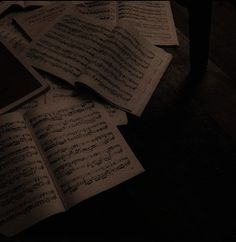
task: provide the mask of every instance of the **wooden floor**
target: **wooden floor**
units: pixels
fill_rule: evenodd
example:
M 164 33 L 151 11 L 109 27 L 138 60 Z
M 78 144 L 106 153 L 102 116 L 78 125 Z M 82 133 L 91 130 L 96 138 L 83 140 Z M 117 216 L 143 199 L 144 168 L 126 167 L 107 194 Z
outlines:
M 212 20 L 210 40 L 209 65 L 208 72 L 204 81 L 202 82 L 196 99 L 200 104 L 214 119 L 224 130 L 227 133 L 236 139 L 236 64 L 236 5 L 233 4 L 234 1 L 213 1 Z M 187 11 L 174 2 L 172 2 L 172 7 L 175 19 L 176 26 L 188 37 L 188 18 Z

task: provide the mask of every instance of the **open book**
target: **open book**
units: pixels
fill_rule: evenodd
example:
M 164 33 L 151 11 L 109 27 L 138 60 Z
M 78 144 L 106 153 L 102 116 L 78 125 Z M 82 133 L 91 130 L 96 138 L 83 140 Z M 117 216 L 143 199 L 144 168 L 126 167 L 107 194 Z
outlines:
M 159 48 L 151 44 L 132 29 L 122 25 L 111 26 L 104 20 L 97 20 L 93 18 L 86 18 L 73 11 L 67 11 L 53 23 L 31 43 L 25 53 L 25 58 L 35 67 L 45 71 L 65 80 L 73 85 L 81 83 L 95 91 L 101 96 L 119 108 L 137 115 L 141 115 L 151 96 L 171 60 L 171 55 Z
M 76 1 L 69 1 L 61 3 L 53 3 L 31 12 L 26 13 L 16 17 L 15 20 L 26 33 L 33 39 L 44 29 L 47 27 L 48 23 L 58 16 L 72 3 L 75 10 L 82 14 L 92 16 L 98 19 L 106 20 L 112 25 L 118 25 L 121 23 L 134 27 L 139 33 L 141 35 L 146 38 L 152 43 L 156 45 L 178 45 L 178 40 L 170 4 L 170 1 Z
M 89 102 L 77 103 L 72 102 L 69 106 L 63 107 L 56 106 L 35 109 L 22 115 L 16 112 L 10 113 L 0 116 L 0 215 L 0 233 L 11 236 L 42 220 L 51 215 L 62 212 L 90 197 L 114 186 L 144 171 L 141 165 L 115 126 L 99 104 Z

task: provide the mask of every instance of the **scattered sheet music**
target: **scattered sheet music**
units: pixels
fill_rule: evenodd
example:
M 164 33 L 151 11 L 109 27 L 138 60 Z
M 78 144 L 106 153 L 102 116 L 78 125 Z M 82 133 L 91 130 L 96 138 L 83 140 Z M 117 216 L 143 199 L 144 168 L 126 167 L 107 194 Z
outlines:
M 170 4 L 170 1 L 80 1 L 70 6 L 67 2 L 67 6 L 72 8 L 79 13 L 87 16 L 91 16 L 98 19 L 105 20 L 113 27 L 122 23 L 125 25 L 130 25 L 138 31 L 140 35 L 146 38 L 155 45 L 165 46 L 168 45 L 179 45 Z M 46 28 L 49 22 L 53 21 L 57 17 L 65 11 L 65 3 L 60 3 L 62 4 L 55 3 L 22 15 L 15 18 L 16 21 L 22 28 L 32 39 L 36 38 L 41 31 Z
M 69 12 L 67 11 L 50 26 L 45 32 L 40 34 L 30 45 L 25 54 L 26 58 L 33 66 L 57 76 L 73 85 L 78 82 L 85 84 L 94 90 L 108 101 L 120 108 L 136 115 L 141 115 L 159 81 L 171 60 L 171 55 L 148 42 L 133 30 L 123 25 L 117 26 L 112 29 L 101 21 L 91 18 L 80 16 L 73 11 Z
M 5 77 L 0 87 L 0 233 L 11 236 L 52 215 L 65 211 L 84 200 L 119 184 L 143 172 L 143 168 L 116 127 L 128 123 L 125 111 L 140 116 L 144 110 L 153 93 L 172 59 L 170 54 L 155 45 L 179 45 L 169 1 L 54 1 L 0 1 L 0 58 L 1 70 Z M 13 6 L 18 6 L 20 11 L 14 12 L 6 11 Z M 79 84 L 93 91 L 88 94 Z M 39 96 L 35 95 L 45 91 L 47 87 L 51 89 Z M 13 110 L 16 112 L 2 114 Z
M 8 236 L 13 235 L 49 216 L 66 210 L 80 202 L 94 195 L 110 188 L 144 171 L 141 165 L 117 129 L 112 123 L 102 107 L 98 104 L 88 101 L 80 104 L 76 101 L 65 107 L 54 106 L 35 109 L 22 115 L 15 112 L 0 116 L 0 187 L 0 232 Z

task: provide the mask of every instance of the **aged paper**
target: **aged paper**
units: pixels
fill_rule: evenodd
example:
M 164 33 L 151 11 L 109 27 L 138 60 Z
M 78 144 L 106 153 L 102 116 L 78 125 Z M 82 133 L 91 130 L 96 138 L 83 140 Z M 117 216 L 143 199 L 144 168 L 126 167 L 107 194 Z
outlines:
M 79 77 L 78 81 L 87 85 L 93 89 L 106 99 L 121 108 L 136 115 L 140 116 L 148 102 L 159 81 L 171 60 L 172 56 L 163 50 L 151 44 L 132 30 L 121 25 L 115 27 L 107 39 L 102 44 L 83 74 Z
M 33 39 L 38 36 L 38 34 L 42 32 L 51 23 L 65 11 L 72 6 L 68 3 L 61 3 L 57 1 L 54 2 L 41 8 L 28 12 L 15 17 L 14 19 L 16 22 L 25 32 L 31 39 Z
M 74 86 L 75 80 L 81 75 L 99 47 L 104 41 L 110 32 L 110 30 L 99 21 L 97 19 L 80 17 L 77 13 L 69 13 L 71 14 L 66 14 L 59 18 L 46 32 L 41 34 L 37 39 L 33 41 L 28 50 L 26 50 L 26 59 L 34 66 L 48 72 L 65 80 Z
M 77 101 L 66 107 L 56 107 L 35 110 L 25 114 L 25 118 L 30 122 L 37 138 L 46 156 L 52 170 L 63 193 L 64 201 L 68 208 L 83 200 L 112 187 L 144 171 L 141 165 L 117 129 L 112 123 L 103 109 L 99 104 L 89 102 L 78 105 Z
M 28 128 L 26 123 L 21 115 L 17 113 L 11 113 L 0 117 L 0 232 L 8 236 L 11 236 L 39 221 L 53 214 L 64 211 L 64 207 L 55 188 L 52 180 L 48 172 L 43 159 L 38 148 L 35 143 L 33 137 Z
M 60 103 L 65 104 L 71 101 L 77 101 L 78 99 L 78 103 L 83 102 L 99 102 L 104 108 L 113 122 L 117 125 L 124 125 L 128 124 L 128 121 L 127 116 L 125 112 L 118 109 L 113 106 L 102 100 L 99 100 L 95 97 L 84 92 L 81 92 L 72 86 L 65 82 L 64 83 L 59 80 L 58 79 L 48 75 L 46 79 L 51 88 L 50 89 L 45 95 L 44 100 L 45 100 L 45 104 L 56 103 Z
M 99 19 L 103 19 L 112 26 L 114 26 L 120 23 L 134 27 L 138 31 L 140 35 L 146 38 L 155 45 L 177 45 L 179 44 L 171 8 L 169 1 L 81 1 L 77 2 L 71 1 L 75 4 L 71 7 L 78 13 Z M 50 18 L 50 21 L 54 19 L 64 10 L 60 7 L 65 3 L 54 3 L 42 8 L 25 14 L 15 18 L 16 21 L 32 39 L 35 39 L 42 30 L 47 27 L 48 23 L 46 19 Z M 61 12 L 57 11 L 61 9 Z
M 14 19 L 16 22 L 25 32 L 31 39 L 37 38 L 40 33 L 47 29 L 49 24 L 53 22 L 58 17 L 64 13 L 68 9 L 70 9 L 76 13 L 82 15 L 92 17 L 96 19 L 103 20 L 109 25 L 114 27 L 116 24 L 116 16 L 117 18 L 116 12 L 117 6 L 116 1 L 56 1 L 39 9 L 26 13 L 21 14 L 20 16 L 16 16 Z
M 26 58 L 34 66 L 61 78 L 74 85 L 78 82 L 84 83 L 109 101 L 121 108 L 134 114 L 140 115 L 152 94 L 171 59 L 171 55 L 149 43 L 137 33 L 126 26 L 116 26 L 112 31 L 93 18 L 86 18 L 79 16 L 75 13 L 67 13 L 62 16 L 53 24 L 49 30 L 39 36 L 29 47 L 26 51 Z
M 58 78 L 46 75 L 43 75 L 44 80 L 45 80 L 51 88 L 46 93 L 38 97 L 32 99 L 26 103 L 18 107 L 14 110 L 23 114 L 32 109 L 37 108 L 43 105 L 58 104 L 64 105 L 72 101 L 80 103 L 83 102 L 99 102 L 104 108 L 115 125 L 124 125 L 128 124 L 127 116 L 125 112 L 118 109 L 113 106 L 102 100 L 97 100 L 94 96 L 86 94 L 86 93 L 78 91 L 72 86 L 67 83 L 60 80 Z
M 117 11 L 118 15 L 118 21 L 123 23 L 124 25 L 128 24 L 133 27 L 138 31 L 140 35 L 148 39 L 152 43 L 156 45 L 177 45 L 179 44 L 175 27 L 171 9 L 170 2 L 168 1 L 118 1 L 118 7 Z
M 82 14 L 99 19 L 108 21 L 111 24 L 115 26 L 117 21 L 117 2 L 115 1 L 80 1 L 76 6 L 75 10 L 79 12 L 78 13 Z

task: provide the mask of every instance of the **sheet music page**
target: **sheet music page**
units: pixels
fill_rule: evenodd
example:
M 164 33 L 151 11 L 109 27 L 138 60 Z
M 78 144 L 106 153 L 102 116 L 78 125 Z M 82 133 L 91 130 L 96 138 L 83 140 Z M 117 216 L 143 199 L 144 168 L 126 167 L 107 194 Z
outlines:
M 64 104 L 71 101 L 86 102 L 90 101 L 91 102 L 98 102 L 102 105 L 109 116 L 116 125 L 124 125 L 128 124 L 128 121 L 127 116 L 125 112 L 118 109 L 113 106 L 102 100 L 98 101 L 96 97 L 87 94 L 83 92 L 80 92 L 80 90 L 77 90 L 72 86 L 65 82 L 63 83 L 55 77 L 50 76 L 50 79 L 48 76 L 47 81 L 51 88 L 50 89 L 45 95 L 45 103 L 49 104 L 52 103 L 62 103 Z
M 51 1 L 24 1 L 24 7 L 37 6 L 45 6 L 51 3 Z
M 151 44 L 132 30 L 122 26 L 115 27 L 112 32 L 95 21 L 91 18 L 85 20 L 73 13 L 67 13 L 60 18 L 46 33 L 40 35 L 38 39 L 34 41 L 26 51 L 26 59 L 30 61 L 32 65 L 61 78 L 73 85 L 77 82 L 81 82 L 90 87 L 111 102 L 121 108 L 137 115 L 140 115 L 151 96 L 163 73 L 170 62 L 171 56 L 163 50 Z
M 78 13 L 67 13 L 58 19 L 46 32 L 41 34 L 38 38 L 31 43 L 25 54 L 27 60 L 34 66 L 63 79 L 73 85 L 80 75 L 81 75 L 99 47 L 104 41 L 110 32 L 109 26 L 105 26 L 105 23 L 101 20 L 90 18 L 81 17 Z
M 84 83 L 93 89 L 102 96 L 117 106 L 134 114 L 139 116 L 143 111 L 164 72 L 169 64 L 172 56 L 160 48 L 154 46 L 143 38 L 132 29 L 120 25 L 115 27 L 107 39 L 101 44 L 99 49 L 91 61 L 82 75 L 78 78 L 78 82 Z
M 45 110 L 33 110 L 25 115 L 31 124 L 38 140 L 41 146 L 59 185 L 64 195 L 64 201 L 68 208 L 76 204 L 81 201 L 110 188 L 142 172 L 143 168 L 115 126 L 108 117 L 101 106 L 90 102 L 80 105 L 76 102 L 66 107 L 59 107 L 45 108 Z
M 113 119 L 114 124 L 119 125 L 127 125 L 128 123 L 128 119 L 126 114 L 127 113 L 123 111 L 118 109 L 112 105 L 111 105 L 108 103 L 104 101 L 105 102 L 100 102 L 101 105 L 103 105 L 110 118 Z
M 115 1 L 79 1 L 76 8 L 79 13 L 82 14 L 89 16 L 91 16 L 98 19 L 109 21 L 110 24 L 114 26 L 116 25 L 117 19 L 116 20 L 117 12 L 117 2 Z
M 113 106 L 102 100 L 97 100 L 94 96 L 85 94 L 86 93 L 77 92 L 74 87 L 65 82 L 63 83 L 57 78 L 50 76 L 50 79 L 47 74 L 43 76 L 45 81 L 49 84 L 50 88 L 47 92 L 40 96 L 32 99 L 28 102 L 21 105 L 13 110 L 23 114 L 32 109 L 37 108 L 44 105 L 57 104 L 61 103 L 63 106 L 67 103 L 72 101 L 85 102 L 97 102 L 101 104 L 112 120 L 116 125 L 127 125 L 128 121 L 127 116 L 125 112 L 118 109 Z
M 71 86 L 68 88 L 69 85 L 62 85 L 60 81 L 56 82 L 52 80 L 52 77 L 47 79 L 44 75 L 44 80 L 47 81 L 51 88 L 47 93 L 38 97 L 34 98 L 26 103 L 20 106 L 16 110 L 19 112 L 24 113 L 32 108 L 36 108 L 41 105 L 50 104 L 48 103 L 66 102 L 68 98 L 74 99 L 79 98 L 75 91 Z M 15 13 L 9 15 L 5 18 L 0 20 L 0 36 L 6 40 L 17 53 L 21 53 L 30 43 L 18 29 L 12 24 L 12 20 L 14 16 L 22 17 L 22 13 L 16 15 Z M 128 123 L 126 113 L 104 102 L 100 104 L 102 104 L 110 116 L 117 125 L 124 125 Z M 92 101 L 95 98 L 90 97 Z M 37 9 L 32 12 L 38 11 Z M 53 4 L 56 6 L 58 5 Z
M 0 233 L 9 236 L 13 235 L 19 232 L 37 222 L 53 214 L 64 211 L 64 208 L 47 170 L 43 159 L 36 145 L 24 119 L 19 113 L 10 113 L 5 115 L 0 116 Z
M 21 16 L 18 16 L 14 19 L 17 23 L 25 32 L 31 39 L 35 39 L 42 32 L 47 28 L 49 23 L 53 22 L 56 18 L 64 13 L 66 9 L 70 8 L 75 12 L 79 14 L 96 18 L 102 20 L 106 20 L 113 28 L 116 24 L 116 13 L 117 5 L 115 1 L 69 1 L 71 2 L 65 1 L 56 1 L 39 9 L 29 12 L 21 14 Z
M 54 21 L 58 17 L 66 10 L 71 7 L 71 4 L 65 2 L 61 3 L 59 1 L 55 1 L 40 8 L 29 12 L 24 13 L 19 16 L 16 16 L 14 19 L 16 22 L 25 32 L 31 39 L 35 39 L 40 33 L 44 31 L 44 29 L 48 27 L 48 25 Z
M 146 38 L 155 45 L 179 45 L 172 13 L 171 7 L 169 1 L 118 1 L 118 22 L 122 22 L 124 24 L 128 24 L 137 29 L 137 30 L 142 36 Z

